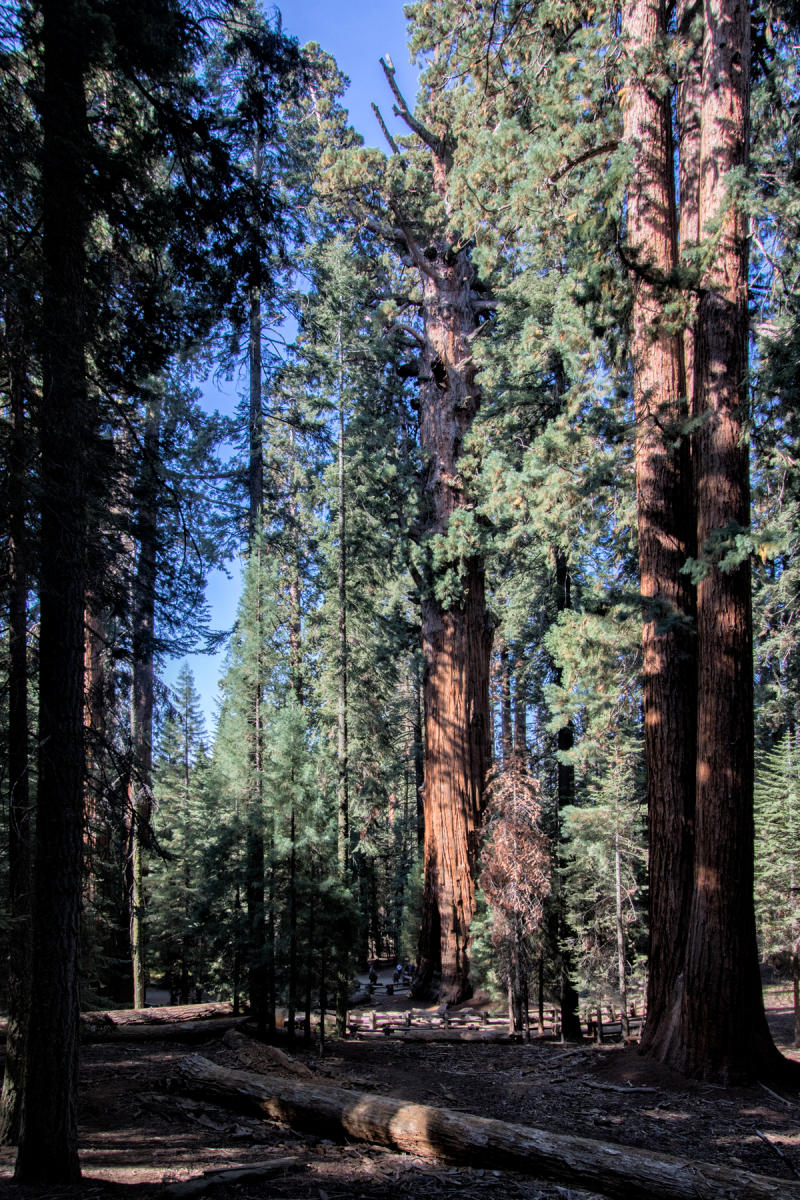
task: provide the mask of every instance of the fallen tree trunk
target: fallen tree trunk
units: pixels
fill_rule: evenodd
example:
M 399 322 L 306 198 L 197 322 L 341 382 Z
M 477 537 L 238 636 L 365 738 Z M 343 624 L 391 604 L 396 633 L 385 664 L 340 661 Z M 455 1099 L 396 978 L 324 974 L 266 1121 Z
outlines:
M 81 1039 L 85 1041 L 97 1040 L 103 1031 L 154 1026 L 158 1025 L 172 1027 L 177 1025 L 190 1027 L 194 1023 L 210 1023 L 223 1018 L 233 1019 L 238 1023 L 245 1018 L 232 1018 L 232 1004 L 228 1002 L 210 1002 L 212 1003 L 178 1006 L 162 1006 L 139 1009 L 85 1011 L 80 1014 Z M 0 1018 L 0 1041 L 6 1038 L 7 1021 Z M 222 1030 L 233 1027 L 230 1023 L 225 1027 L 219 1026 Z M 154 1035 L 142 1034 L 145 1038 Z
M 435 1029 L 424 1029 L 392 1024 L 382 1025 L 377 1029 L 388 1037 L 406 1042 L 435 1043 L 475 1042 L 480 1043 L 501 1043 L 521 1040 L 519 1036 L 509 1035 L 507 1026 L 497 1029 L 452 1027 Z
M 184 1021 L 175 1023 L 161 1022 L 150 1024 L 140 1023 L 122 1024 L 118 1025 L 112 1021 L 100 1024 L 81 1023 L 81 1042 L 149 1041 L 160 1040 L 196 1041 L 221 1036 L 230 1030 L 238 1028 L 247 1021 L 247 1017 L 224 1017 L 193 1021 Z
M 646 1196 L 666 1200 L 793 1200 L 800 1200 L 800 1184 L 710 1164 L 559 1134 L 388 1097 L 221 1068 L 199 1055 L 188 1056 L 178 1065 L 178 1085 L 191 1094 L 210 1097 L 295 1127 L 358 1139 L 416 1155 L 476 1163 L 483 1167 L 504 1167 L 565 1184 L 597 1188 L 610 1197 Z

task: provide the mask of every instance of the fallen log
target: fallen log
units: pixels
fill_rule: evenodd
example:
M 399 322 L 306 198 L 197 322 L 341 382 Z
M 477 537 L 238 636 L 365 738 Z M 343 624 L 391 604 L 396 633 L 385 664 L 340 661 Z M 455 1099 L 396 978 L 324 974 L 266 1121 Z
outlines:
M 519 1036 L 509 1035 L 507 1025 L 497 1029 L 487 1029 L 486 1027 L 460 1028 L 453 1026 L 446 1028 L 428 1029 L 386 1024 L 377 1028 L 388 1037 L 406 1042 L 445 1043 L 467 1042 L 488 1043 L 508 1042 L 519 1040 Z
M 95 1025 L 81 1024 L 81 1041 L 88 1042 L 144 1041 L 164 1040 L 197 1041 L 220 1036 L 243 1025 L 249 1018 L 241 1017 L 222 1017 L 193 1021 L 122 1024 L 111 1022 Z
M 177 1086 L 190 1093 L 230 1104 L 298 1128 L 354 1138 L 420 1156 L 476 1163 L 482 1167 L 503 1167 L 566 1184 L 595 1188 L 610 1197 L 648 1196 L 658 1200 L 788 1200 L 800 1200 L 800 1184 L 683 1158 L 656 1154 L 639 1148 L 600 1142 L 377 1095 L 222 1068 L 197 1054 L 182 1059 L 177 1072 Z

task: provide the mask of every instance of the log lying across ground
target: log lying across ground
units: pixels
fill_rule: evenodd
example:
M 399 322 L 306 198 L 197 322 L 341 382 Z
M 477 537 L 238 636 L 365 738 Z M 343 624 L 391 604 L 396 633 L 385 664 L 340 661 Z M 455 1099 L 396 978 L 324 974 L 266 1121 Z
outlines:
M 81 1024 L 81 1041 L 88 1042 L 144 1041 L 162 1040 L 199 1041 L 223 1035 L 228 1031 L 242 1026 L 249 1018 L 241 1017 L 218 1017 L 195 1021 L 117 1024 L 113 1022 L 91 1025 Z
M 80 1017 L 80 1037 L 83 1042 L 174 1040 L 196 1041 L 223 1035 L 229 1030 L 239 1028 L 247 1021 L 248 1017 L 232 1015 L 232 1006 L 227 1003 L 211 1003 L 198 1005 L 121 1010 L 91 1011 L 82 1013 Z M 0 1023 L 0 1042 L 6 1039 L 7 1022 L 3 1019 Z
M 610 1197 L 646 1196 L 663 1200 L 792 1200 L 800 1200 L 800 1183 L 761 1176 L 720 1166 L 653 1153 L 638 1148 L 609 1144 L 395 1099 L 336 1087 L 222 1068 L 195 1053 L 182 1060 L 178 1067 L 178 1086 L 187 1093 L 227 1103 L 298 1128 L 354 1138 L 409 1153 L 493 1168 L 503 1167 L 566 1184 L 595 1188 Z

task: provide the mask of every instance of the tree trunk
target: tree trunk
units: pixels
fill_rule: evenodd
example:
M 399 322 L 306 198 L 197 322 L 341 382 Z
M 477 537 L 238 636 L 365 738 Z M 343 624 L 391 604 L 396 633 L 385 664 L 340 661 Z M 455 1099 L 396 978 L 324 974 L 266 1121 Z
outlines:
M 248 1000 L 260 1037 L 274 1024 L 274 1012 L 269 1001 L 270 990 L 265 902 L 265 847 L 263 791 L 263 692 L 264 686 L 262 652 L 264 642 L 263 617 L 263 571 L 262 567 L 263 539 L 264 468 L 263 463 L 264 424 L 262 401 L 262 316 L 261 265 L 258 250 L 251 248 L 254 260 L 249 273 L 249 311 L 248 372 L 249 376 L 248 547 L 250 555 L 257 558 L 258 578 L 256 582 L 256 647 L 252 685 L 248 756 L 249 775 L 246 830 L 246 873 L 245 902 L 247 918 Z M 252 153 L 252 170 L 257 185 L 261 181 L 263 165 L 260 134 L 256 133 Z
M 688 1075 L 725 1081 L 781 1076 L 798 1071 L 775 1050 L 766 1022 L 760 985 L 753 901 L 753 711 L 752 626 L 749 559 L 725 569 L 719 563 L 733 533 L 750 526 L 748 445 L 744 434 L 748 400 L 748 218 L 742 207 L 728 196 L 729 173 L 748 166 L 749 120 L 750 12 L 733 0 L 712 0 L 705 6 L 700 123 L 700 227 L 704 234 L 718 239 L 700 298 L 696 343 L 695 382 L 698 415 L 703 418 L 696 436 L 694 456 L 698 549 L 708 567 L 697 594 L 698 704 L 694 889 L 688 931 L 679 1023 L 665 1061 Z M 728 539 L 722 551 L 714 539 Z
M 29 1005 L 26 989 L 29 981 L 31 837 L 29 767 L 27 616 L 28 573 L 27 568 L 26 506 L 28 457 L 26 453 L 22 337 L 12 312 L 6 311 L 6 327 L 8 331 L 7 362 L 10 380 L 9 517 L 8 544 L 9 595 L 8 704 L 8 912 L 10 920 L 7 984 L 8 1027 L 5 1068 L 0 1106 L 0 1144 L 16 1144 L 19 1137 L 21 1096 L 20 1086 L 24 1052 L 26 1018 Z
M 724 1196 L 729 1200 L 800 1200 L 800 1184 L 737 1171 L 721 1166 L 655 1154 L 638 1148 L 595 1141 L 372 1094 L 218 1067 L 197 1054 L 183 1059 L 177 1074 L 182 1089 L 199 1097 L 218 1099 L 296 1128 L 369 1142 L 413 1155 L 518 1171 L 563 1184 L 599 1190 L 608 1197 L 657 1196 L 666 1200 L 706 1200 L 711 1196 Z
M 499 657 L 501 732 L 502 764 L 505 770 L 510 765 L 514 749 L 513 736 L 511 693 L 511 667 L 508 648 L 503 641 L 499 647 Z
M 348 668 L 349 664 L 347 622 L 347 517 L 345 479 L 345 415 L 340 361 L 338 385 L 339 396 L 337 464 L 338 471 L 338 663 L 337 716 L 337 870 L 339 882 L 343 890 L 349 888 L 350 876 L 349 786 L 348 737 Z M 347 946 L 339 945 L 336 949 L 336 1012 L 337 1032 L 340 1037 L 345 1037 L 350 986 L 349 955 Z M 341 359 L 341 333 L 339 329 L 338 350 Z
M 260 1037 L 265 1034 L 269 1020 L 266 913 L 265 908 L 265 852 L 263 786 L 263 657 L 264 635 L 263 599 L 264 577 L 262 566 L 263 542 L 259 531 L 251 548 L 251 555 L 256 555 L 256 642 L 252 681 L 251 718 L 248 729 L 248 787 L 246 833 L 246 879 L 245 898 L 247 921 L 248 999 Z
M 658 47 L 666 36 L 667 8 L 665 0 L 628 0 L 624 8 L 624 32 L 632 58 L 639 61 L 632 69 L 624 118 L 624 137 L 635 153 L 635 168 L 628 190 L 628 251 L 633 262 L 632 360 L 636 437 L 635 453 L 640 574 L 643 606 L 643 710 L 649 822 L 650 936 L 647 1022 L 642 1041 L 642 1052 L 661 1059 L 676 1018 L 676 990 L 681 976 L 691 890 L 695 752 L 695 660 L 693 588 L 682 569 L 693 550 L 691 467 L 686 421 L 687 415 L 683 338 L 666 326 L 663 279 L 678 263 L 670 102 L 640 64 L 649 62 L 654 73 L 659 70 Z
M 152 789 L 154 677 L 154 633 L 157 560 L 157 534 L 156 517 L 160 428 L 160 397 L 154 396 L 149 403 L 145 424 L 141 472 L 137 487 L 137 505 L 135 534 L 138 550 L 132 601 L 132 678 L 131 723 L 133 754 L 131 781 L 131 868 L 132 885 L 131 908 L 131 948 L 134 1008 L 144 1008 L 146 1001 L 145 919 L 146 900 L 144 889 L 144 847 L 149 838 L 153 801 Z
M 628 1015 L 627 982 L 627 969 L 624 922 L 623 918 L 621 853 L 619 823 L 619 814 L 617 809 L 616 817 L 615 840 L 615 906 L 618 968 L 618 985 L 621 1009 L 621 1031 L 624 1036 L 628 1036 L 630 1032 L 630 1025 Z
M 42 287 L 43 337 L 40 436 L 41 459 L 39 749 L 31 946 L 32 958 L 29 1019 L 23 1079 L 21 1126 L 15 1181 L 26 1184 L 71 1184 L 80 1180 L 76 1120 L 78 1056 L 78 970 L 84 781 L 83 677 L 87 534 L 87 459 L 97 417 L 87 389 L 85 307 L 88 135 L 84 82 L 86 29 L 76 0 L 44 0 L 40 6 L 43 59 L 41 183 L 44 278 Z
M 436 595 L 433 580 L 422 602 L 422 640 L 425 668 L 423 685 L 425 729 L 425 871 L 423 936 L 433 938 L 438 920 L 439 946 L 421 942 L 419 968 L 413 995 L 422 996 L 430 989 L 434 969 L 441 967 L 440 998 L 452 1004 L 467 998 L 472 990 L 469 973 L 469 931 L 474 905 L 474 874 L 478 849 L 484 780 L 489 754 L 489 660 L 492 636 L 485 605 L 483 565 L 476 557 L 467 557 L 453 567 L 455 593 L 445 602 Z M 458 465 L 462 444 L 477 411 L 479 396 L 471 363 L 470 335 L 477 326 L 470 298 L 472 271 L 467 254 L 439 241 L 425 251 L 428 269 L 421 270 L 425 342 L 420 369 L 420 437 L 427 460 L 424 478 L 430 536 L 445 536 L 453 514 L 467 505 Z M 439 915 L 435 920 L 429 906 L 435 902 Z
M 560 872 L 563 865 L 561 813 L 565 807 L 575 803 L 574 765 L 560 757 L 572 750 L 574 743 L 573 723 L 569 722 L 557 732 L 557 793 L 556 828 L 558 869 L 553 876 L 553 904 L 555 915 L 555 939 L 562 1040 L 580 1042 L 582 1038 L 578 993 L 574 983 L 574 966 L 571 948 L 575 935 L 567 920 Z M 571 609 L 571 580 L 567 558 L 558 546 L 555 551 L 556 575 L 556 606 L 558 614 Z M 560 681 L 560 667 L 557 674 Z

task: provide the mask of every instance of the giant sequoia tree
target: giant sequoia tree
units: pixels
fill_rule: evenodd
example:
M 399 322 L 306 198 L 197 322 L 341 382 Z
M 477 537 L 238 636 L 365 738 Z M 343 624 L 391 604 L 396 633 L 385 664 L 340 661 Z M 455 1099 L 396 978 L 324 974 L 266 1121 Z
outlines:
M 486 606 L 484 568 L 461 459 L 481 399 L 472 358 L 472 341 L 490 301 L 481 293 L 466 244 L 448 225 L 450 206 L 448 179 L 453 153 L 446 113 L 431 103 L 423 121 L 412 113 L 397 86 L 392 65 L 382 63 L 396 102 L 395 110 L 411 129 L 415 169 L 422 167 L 430 196 L 426 211 L 416 211 L 411 192 L 400 187 L 388 196 L 393 228 L 378 230 L 392 239 L 416 274 L 420 329 L 411 333 L 420 346 L 417 366 L 420 442 L 423 457 L 423 536 L 429 554 L 421 589 L 422 646 L 425 665 L 423 685 L 425 737 L 424 763 L 425 875 L 422 924 L 415 995 L 429 994 L 434 973 L 441 970 L 440 999 L 454 1003 L 470 996 L 469 931 L 474 909 L 474 883 L 489 745 L 489 657 L 492 635 Z M 390 146 L 399 161 L 397 178 L 413 167 L 390 135 Z

